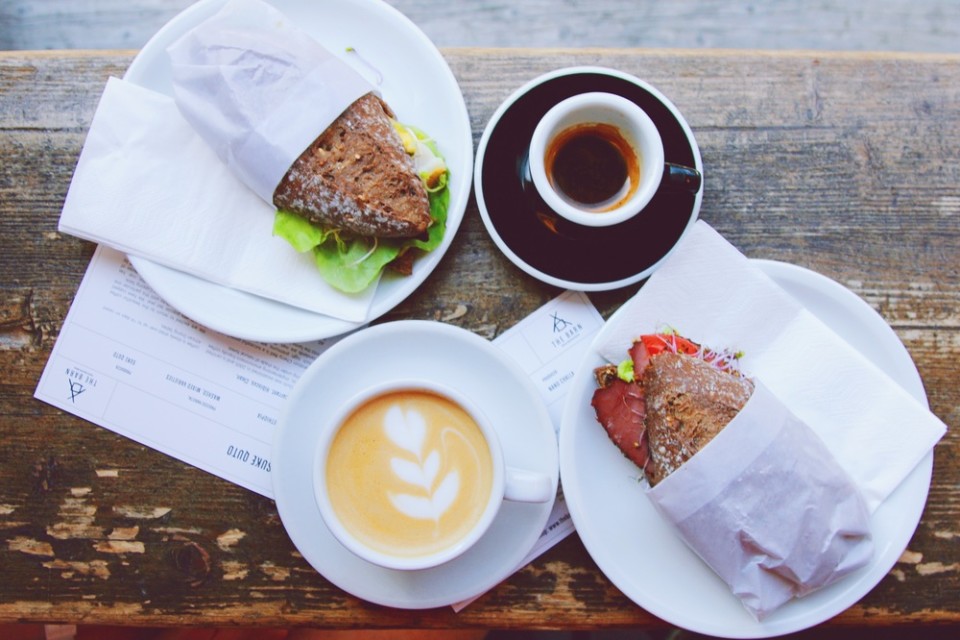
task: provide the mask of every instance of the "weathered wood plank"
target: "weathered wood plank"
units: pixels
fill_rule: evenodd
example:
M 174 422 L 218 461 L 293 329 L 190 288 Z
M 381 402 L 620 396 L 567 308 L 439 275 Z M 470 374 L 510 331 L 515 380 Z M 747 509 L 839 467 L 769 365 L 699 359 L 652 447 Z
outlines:
M 630 602 L 601 575 L 575 535 L 457 615 L 450 611 L 406 612 L 370 605 L 342 593 L 316 574 L 294 550 L 270 501 L 33 400 L 34 388 L 94 247 L 56 233 L 56 219 L 105 78 L 123 73 L 131 52 L 0 54 L 0 304 L 0 567 L 0 620 L 157 624 L 371 627 L 597 628 L 663 625 Z M 933 409 L 952 429 L 936 449 L 934 478 L 924 518 L 900 563 L 864 600 L 831 623 L 839 627 L 960 622 L 960 494 L 960 389 L 956 384 L 960 351 L 960 56 L 617 50 L 537 50 L 445 49 L 446 56 L 466 95 L 475 141 L 500 101 L 537 73 L 573 64 L 601 64 L 637 74 L 662 89 L 683 110 L 702 148 L 706 177 L 702 216 L 750 256 L 790 261 L 832 276 L 864 297 L 895 328 L 918 364 Z M 521 273 L 496 251 L 472 201 L 452 250 L 424 286 L 387 316 L 444 319 L 492 339 L 558 292 Z M 603 314 L 609 315 L 637 288 L 590 295 Z
M 447 0 L 387 0 L 392 5 L 416 23 L 438 46 L 507 47 L 687 47 L 957 52 L 960 39 L 960 7 L 946 0 L 884 0 L 862 5 L 834 0 L 812 4 L 801 0 L 738 2 L 718 2 L 714 0 L 680 0 L 642 3 L 631 0 L 514 0 L 510 2 L 451 2 Z M 6 0 L 0 4 L 0 49 L 139 48 L 164 24 L 194 0 Z

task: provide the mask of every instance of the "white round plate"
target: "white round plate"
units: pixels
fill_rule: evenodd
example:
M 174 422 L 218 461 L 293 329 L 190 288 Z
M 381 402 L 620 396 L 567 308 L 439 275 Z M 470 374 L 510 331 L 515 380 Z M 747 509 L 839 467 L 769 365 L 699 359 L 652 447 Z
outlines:
M 548 474 L 556 488 L 559 476 L 556 434 L 547 410 L 535 386 L 516 364 L 490 342 L 466 330 L 438 322 L 412 320 L 381 324 L 352 334 L 332 346 L 309 367 L 295 386 L 275 435 L 272 464 L 275 497 L 282 522 L 298 550 L 315 569 L 333 584 L 364 600 L 396 608 L 417 609 L 445 606 L 480 595 L 510 575 L 533 547 L 549 517 L 553 502 L 530 504 L 505 502 L 487 533 L 476 545 L 454 560 L 432 569 L 412 571 L 390 570 L 369 563 L 352 554 L 335 539 L 322 520 L 313 495 L 312 463 L 317 439 L 315 425 L 332 416 L 340 401 L 350 398 L 364 388 L 402 376 L 438 380 L 468 396 L 485 411 L 499 433 L 506 464 Z
M 411 277 L 383 276 L 373 300 L 369 320 L 377 318 L 404 300 L 428 277 L 448 249 L 461 223 L 471 188 L 473 160 L 472 131 L 464 99 L 458 83 L 439 51 L 420 29 L 398 11 L 381 0 L 329 0 L 321 3 L 302 0 L 274 0 L 270 3 L 333 53 L 340 56 L 374 83 L 383 77 L 377 88 L 402 120 L 421 127 L 437 140 L 451 171 L 450 196 L 446 235 L 441 246 L 417 260 Z M 264 342 L 300 342 L 333 336 L 357 328 L 358 324 L 315 313 L 228 288 L 138 257 L 129 258 L 145 281 L 174 308 L 203 325 L 234 337 Z M 175 17 L 155 34 L 135 58 L 125 75 L 127 81 L 172 96 L 170 69 L 165 50 L 179 36 L 216 12 L 227 0 L 201 0 Z M 344 53 L 353 48 L 359 55 Z
M 493 114 L 480 139 L 474 171 L 474 190 L 481 217 L 492 239 L 507 258 L 526 273 L 553 286 L 586 291 L 601 291 L 627 286 L 646 278 L 658 267 L 698 217 L 704 187 L 693 194 L 660 189 L 643 211 L 629 220 L 606 227 L 589 227 L 569 222 L 552 211 L 537 193 L 525 171 L 531 134 L 543 115 L 561 100 L 585 93 L 599 91 L 619 95 L 639 105 L 656 124 L 662 138 L 666 161 L 703 170 L 699 148 L 691 129 L 675 105 L 661 92 L 643 80 L 617 70 L 602 67 L 582 66 L 556 69 L 531 80 L 508 97 Z
M 648 611 L 674 625 L 701 634 L 734 638 L 770 637 L 803 630 L 835 616 L 860 600 L 888 573 L 912 537 L 925 504 L 932 471 L 932 453 L 925 458 L 871 517 L 876 552 L 872 563 L 831 586 L 787 604 L 760 623 L 751 617 L 720 579 L 680 539 L 647 500 L 638 469 L 617 451 L 597 422 L 590 401 L 595 383 L 590 371 L 603 362 L 597 355 L 585 358 L 565 406 L 560 435 L 560 459 L 563 490 L 573 520 L 584 545 L 601 570 L 626 596 Z M 914 363 L 893 330 L 868 304 L 846 288 L 821 275 L 798 266 L 759 259 L 754 263 L 926 406 L 926 396 Z M 595 340 L 601 341 L 618 320 L 615 313 Z

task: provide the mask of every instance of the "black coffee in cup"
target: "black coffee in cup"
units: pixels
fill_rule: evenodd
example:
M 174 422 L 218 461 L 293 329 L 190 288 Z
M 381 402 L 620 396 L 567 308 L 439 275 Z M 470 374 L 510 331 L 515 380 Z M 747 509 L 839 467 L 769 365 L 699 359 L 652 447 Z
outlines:
M 564 129 L 551 140 L 547 148 L 544 160 L 547 175 L 557 191 L 572 204 L 591 211 L 600 212 L 617 207 L 627 200 L 637 188 L 640 172 L 640 161 L 633 148 L 616 126 L 605 123 L 580 123 Z

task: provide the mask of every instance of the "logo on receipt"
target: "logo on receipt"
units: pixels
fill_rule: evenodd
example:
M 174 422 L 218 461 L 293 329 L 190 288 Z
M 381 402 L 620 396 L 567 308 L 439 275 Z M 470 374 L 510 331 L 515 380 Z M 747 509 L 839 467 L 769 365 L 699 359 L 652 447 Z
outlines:
M 560 317 L 557 312 L 553 312 L 551 315 L 553 322 L 553 332 L 557 333 L 565 331 L 572 323 L 565 319 Z
M 78 396 L 86 390 L 85 386 L 81 383 L 73 380 L 69 380 L 70 394 L 70 401 L 75 403 Z
M 552 347 L 557 348 L 562 348 L 580 336 L 583 332 L 583 325 L 579 322 L 574 322 L 560 316 L 558 312 L 555 311 L 550 314 L 553 324 L 553 334 L 550 342 Z
M 94 374 L 73 366 L 68 366 L 65 370 L 65 374 L 69 387 L 69 402 L 76 404 L 79 396 L 84 393 L 91 387 L 97 387 L 97 379 Z

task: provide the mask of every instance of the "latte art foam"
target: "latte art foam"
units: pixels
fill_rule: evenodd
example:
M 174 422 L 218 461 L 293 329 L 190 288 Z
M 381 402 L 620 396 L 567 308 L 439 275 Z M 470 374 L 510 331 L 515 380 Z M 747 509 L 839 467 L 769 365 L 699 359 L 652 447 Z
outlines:
M 393 405 L 387 412 L 383 425 L 385 434 L 403 452 L 400 456 L 390 458 L 391 468 L 395 475 L 416 490 L 412 493 L 387 492 L 391 502 L 398 511 L 411 518 L 439 521 L 440 517 L 448 510 L 457 497 L 460 486 L 459 472 L 454 467 L 442 479 L 438 480 L 442 459 L 441 450 L 435 449 L 426 454 L 424 450 L 427 427 L 426 419 L 416 407 L 405 411 L 398 405 Z M 454 428 L 443 428 L 440 434 L 440 440 L 443 445 L 445 436 L 452 438 L 462 438 Z M 465 442 L 466 447 L 470 447 L 470 442 Z
M 406 557 L 431 554 L 454 545 L 472 529 L 485 509 L 492 487 L 492 462 L 489 449 L 481 430 L 463 408 L 447 398 L 428 392 L 416 390 L 387 393 L 365 403 L 346 419 L 334 439 L 329 455 L 326 478 L 328 495 L 338 517 L 351 534 L 368 546 L 384 553 Z

